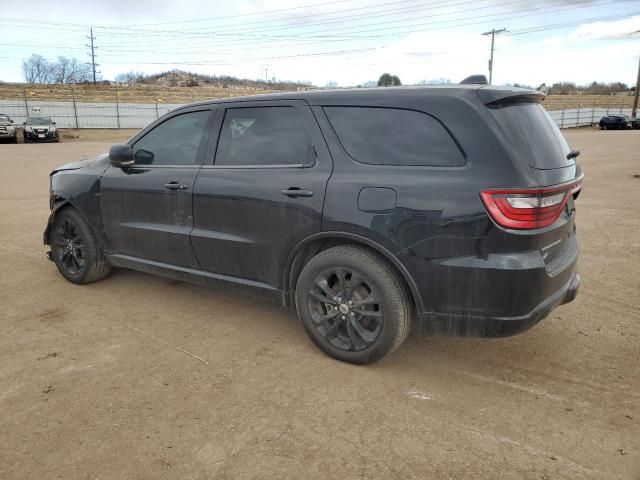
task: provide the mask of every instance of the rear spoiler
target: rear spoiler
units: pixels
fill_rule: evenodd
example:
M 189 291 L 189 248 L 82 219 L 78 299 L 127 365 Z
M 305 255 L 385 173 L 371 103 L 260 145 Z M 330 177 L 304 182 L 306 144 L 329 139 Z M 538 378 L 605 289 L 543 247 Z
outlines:
M 509 88 L 481 87 L 476 91 L 481 101 L 490 108 L 497 108 L 518 103 L 539 103 L 544 100 L 545 94 L 539 91 L 517 88 Z

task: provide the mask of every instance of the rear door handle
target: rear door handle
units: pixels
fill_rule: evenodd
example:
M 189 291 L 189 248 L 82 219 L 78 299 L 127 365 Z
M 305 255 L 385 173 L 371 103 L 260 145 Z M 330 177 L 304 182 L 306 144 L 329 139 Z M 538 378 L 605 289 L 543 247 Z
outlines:
M 164 183 L 164 187 L 167 189 L 175 191 L 176 190 L 185 190 L 189 187 L 187 186 L 189 185 L 173 181 L 175 182 Z
M 313 191 L 305 189 L 301 189 L 298 187 L 290 187 L 290 188 L 282 190 L 281 193 L 286 196 L 290 198 L 305 197 L 313 197 Z

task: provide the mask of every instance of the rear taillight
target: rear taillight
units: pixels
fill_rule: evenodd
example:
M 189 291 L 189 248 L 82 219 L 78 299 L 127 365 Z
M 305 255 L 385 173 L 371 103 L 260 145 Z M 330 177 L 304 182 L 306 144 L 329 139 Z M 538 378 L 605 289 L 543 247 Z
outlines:
M 495 189 L 482 191 L 480 195 L 485 206 L 492 219 L 501 227 L 513 229 L 536 229 L 550 226 L 558 219 L 571 195 L 575 194 L 581 189 L 583 176 L 570 182 L 550 187 L 523 189 Z

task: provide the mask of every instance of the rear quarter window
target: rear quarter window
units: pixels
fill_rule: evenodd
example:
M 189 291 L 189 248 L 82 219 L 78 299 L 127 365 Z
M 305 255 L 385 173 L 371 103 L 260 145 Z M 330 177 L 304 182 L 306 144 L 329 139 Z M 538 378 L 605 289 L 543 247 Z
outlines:
M 567 159 L 567 155 L 571 150 L 558 127 L 553 120 L 541 105 L 537 103 L 519 103 L 490 109 L 491 113 L 505 134 L 506 140 L 516 152 L 517 161 L 527 161 L 530 166 L 539 169 L 551 169 L 567 167 L 575 163 L 575 159 Z
M 439 121 L 424 113 L 411 110 L 373 107 L 329 106 L 323 108 L 341 144 L 350 157 L 361 163 L 380 165 L 413 166 L 461 166 L 465 164 L 465 159 L 460 149 L 449 133 Z

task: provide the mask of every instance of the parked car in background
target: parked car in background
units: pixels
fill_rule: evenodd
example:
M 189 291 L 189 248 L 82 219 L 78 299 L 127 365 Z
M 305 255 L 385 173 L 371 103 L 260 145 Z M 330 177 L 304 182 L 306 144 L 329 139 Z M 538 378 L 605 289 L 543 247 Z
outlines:
M 545 97 L 538 91 L 467 84 L 443 87 L 380 88 L 286 93 L 210 101 L 178 108 L 149 125 L 126 144 L 112 146 L 109 154 L 59 167 L 50 174 L 50 216 L 43 238 L 62 277 L 79 285 L 105 278 L 112 267 L 124 267 L 206 285 L 222 281 L 258 288 L 295 310 L 311 340 L 329 356 L 361 365 L 379 360 L 402 344 L 415 320 L 426 334 L 493 337 L 512 335 L 532 327 L 558 306 L 575 299 L 579 285 L 575 203 L 581 189 L 582 173 L 577 156 L 540 103 Z
M 599 127 L 604 130 L 623 129 L 633 128 L 631 120 L 625 115 L 609 115 L 601 117 L 599 124 Z
M 9 141 L 13 143 L 17 143 L 17 132 L 12 119 L 8 115 L 0 114 L 0 141 Z
M 40 142 L 59 142 L 59 135 L 56 127 L 56 123 L 49 117 L 28 117 L 26 121 L 23 124 L 24 127 L 23 136 L 25 143 Z

